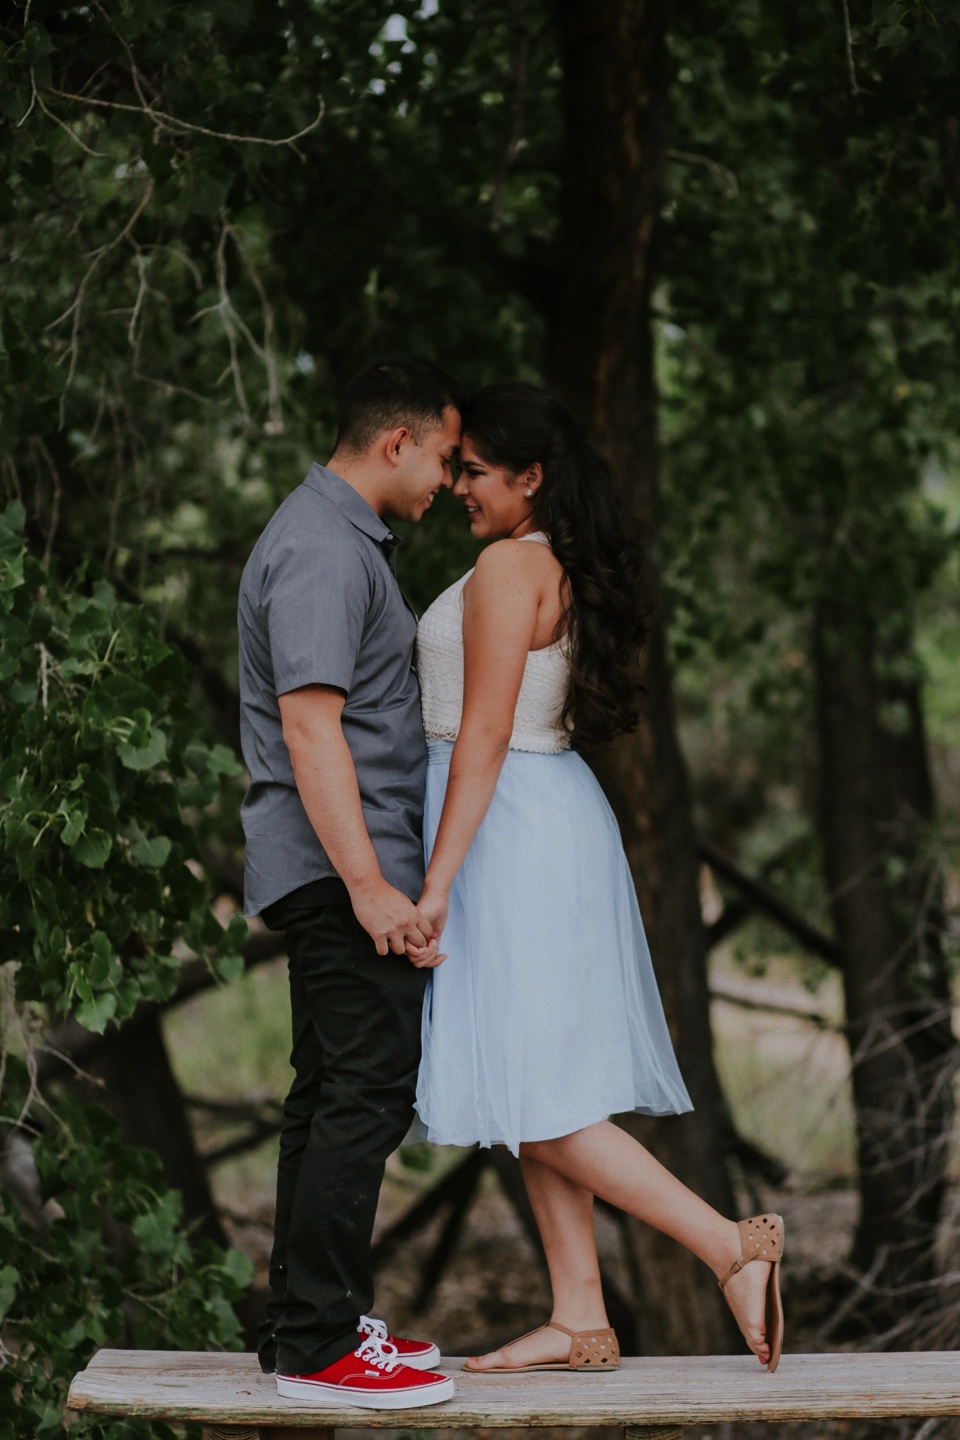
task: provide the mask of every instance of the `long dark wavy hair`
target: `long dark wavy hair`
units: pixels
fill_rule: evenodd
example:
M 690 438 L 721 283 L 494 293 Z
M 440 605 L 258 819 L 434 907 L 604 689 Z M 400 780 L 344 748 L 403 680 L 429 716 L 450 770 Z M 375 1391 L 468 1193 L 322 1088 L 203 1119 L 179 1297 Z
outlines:
M 570 636 L 571 681 L 562 718 L 578 747 L 601 743 L 636 728 L 639 718 L 638 657 L 647 633 L 641 554 L 634 527 L 621 502 L 614 473 L 566 408 L 541 388 L 523 381 L 489 385 L 471 396 L 462 411 L 462 430 L 485 462 L 518 475 L 539 461 L 544 476 L 533 502 L 535 525 L 546 533 L 565 574 L 565 611 L 557 631 Z

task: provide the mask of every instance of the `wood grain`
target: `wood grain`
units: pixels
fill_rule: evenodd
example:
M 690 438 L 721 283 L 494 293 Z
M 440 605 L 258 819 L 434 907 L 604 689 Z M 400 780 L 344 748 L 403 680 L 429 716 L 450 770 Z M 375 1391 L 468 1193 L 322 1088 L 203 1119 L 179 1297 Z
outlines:
M 374 1411 L 351 1407 L 315 1408 L 278 1396 L 273 1378 L 260 1373 L 255 1355 L 102 1350 L 72 1383 L 68 1403 L 73 1410 L 139 1418 L 202 1421 L 209 1427 L 254 1426 L 300 1430 L 341 1425 L 369 1428 L 421 1428 L 596 1425 L 670 1426 L 744 1420 L 772 1421 L 856 1417 L 946 1416 L 960 1414 L 960 1354 L 952 1352 L 861 1354 L 786 1355 L 774 1376 L 766 1373 L 751 1356 L 669 1357 L 626 1359 L 619 1371 L 594 1374 L 561 1373 L 483 1376 L 461 1372 L 461 1359 L 444 1359 L 437 1368 L 456 1377 L 456 1395 L 448 1402 L 418 1410 Z

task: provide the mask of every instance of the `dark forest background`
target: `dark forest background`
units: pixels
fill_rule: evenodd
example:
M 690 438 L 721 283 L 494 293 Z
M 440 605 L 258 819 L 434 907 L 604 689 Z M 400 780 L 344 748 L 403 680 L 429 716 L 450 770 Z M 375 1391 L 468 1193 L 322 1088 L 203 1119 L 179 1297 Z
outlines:
M 234 613 L 241 565 L 273 508 L 330 449 L 339 390 L 372 354 L 410 351 L 437 359 L 470 386 L 514 375 L 543 381 L 571 406 L 615 464 L 648 541 L 654 618 L 641 729 L 591 758 L 620 819 L 694 1115 L 667 1122 L 623 1121 L 700 1192 L 731 1213 L 775 1192 L 805 1194 L 816 1166 L 788 1137 L 827 1125 L 803 1111 L 823 1077 L 798 1067 L 773 1123 L 755 1123 L 749 1050 L 782 1032 L 737 1031 L 732 1016 L 761 1013 L 830 1031 L 849 1117 L 848 1169 L 819 1179 L 850 1194 L 850 1222 L 828 1272 L 811 1261 L 794 1300 L 815 1343 L 954 1348 L 958 1333 L 954 1026 L 960 811 L 960 342 L 960 21 L 948 0 L 700 0 L 675 8 L 659 0 L 395 0 L 15 1 L 0 22 L 2 301 L 0 463 L 0 891 L 3 1157 L 0 1166 L 0 1434 L 59 1433 L 65 1384 L 99 1344 L 237 1346 L 255 1315 L 259 1281 L 227 1163 L 272 1143 L 278 1096 L 242 1091 L 243 1047 L 274 1045 L 251 980 L 278 973 L 278 939 L 239 921 L 241 842 Z M 623 1222 L 624 1279 L 608 1276 L 625 1347 L 641 1354 L 723 1351 L 737 1346 L 712 1277 L 658 1236 Z M 415 1147 L 397 1161 L 407 1211 L 448 1219 L 412 1281 L 430 1293 L 453 1252 L 469 1201 L 495 1182 L 472 1154 L 439 1161 Z M 456 503 L 446 495 L 401 547 L 402 583 L 420 608 L 470 564 L 475 553 Z M 235 1072 L 191 1094 L 185 1081 L 240 1013 Z M 381 1238 L 384 1261 L 419 1233 L 401 1205 Z M 497 1184 L 524 1221 L 514 1171 L 497 1160 Z

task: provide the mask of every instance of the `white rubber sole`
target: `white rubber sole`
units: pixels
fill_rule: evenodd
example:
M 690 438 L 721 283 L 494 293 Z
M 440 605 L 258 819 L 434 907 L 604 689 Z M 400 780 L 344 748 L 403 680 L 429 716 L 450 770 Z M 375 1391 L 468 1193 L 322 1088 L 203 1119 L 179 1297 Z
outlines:
M 378 1394 L 365 1389 L 343 1385 L 333 1385 L 279 1375 L 276 1375 L 277 1393 L 288 1398 L 303 1400 L 321 1407 L 343 1406 L 386 1410 L 418 1408 L 448 1400 L 454 1396 L 454 1382 L 451 1378 L 419 1386 L 408 1387 L 401 1391 Z
M 418 1357 L 404 1356 L 401 1362 L 409 1367 L 420 1370 L 433 1370 L 442 1358 L 440 1348 L 433 1344 L 423 1355 Z

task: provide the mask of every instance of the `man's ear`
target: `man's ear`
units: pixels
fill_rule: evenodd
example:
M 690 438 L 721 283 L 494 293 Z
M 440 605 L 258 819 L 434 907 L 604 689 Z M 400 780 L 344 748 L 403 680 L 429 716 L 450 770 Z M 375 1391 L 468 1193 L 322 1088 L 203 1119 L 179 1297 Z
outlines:
M 410 429 L 404 426 L 400 426 L 389 432 L 386 432 L 381 441 L 381 452 L 389 465 L 395 466 L 400 463 L 403 449 L 411 439 Z

